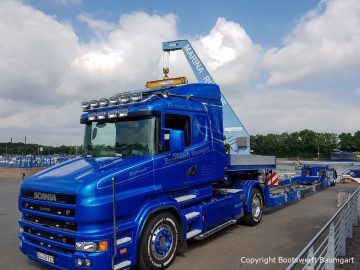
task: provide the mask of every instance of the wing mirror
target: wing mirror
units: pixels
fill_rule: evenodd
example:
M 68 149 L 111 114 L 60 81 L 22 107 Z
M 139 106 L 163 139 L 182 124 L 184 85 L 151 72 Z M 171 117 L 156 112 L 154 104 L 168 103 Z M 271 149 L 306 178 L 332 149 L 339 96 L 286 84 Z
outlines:
M 165 129 L 165 140 L 169 140 L 170 151 L 173 153 L 178 153 L 184 151 L 185 146 L 184 131 L 180 130 L 170 129 Z

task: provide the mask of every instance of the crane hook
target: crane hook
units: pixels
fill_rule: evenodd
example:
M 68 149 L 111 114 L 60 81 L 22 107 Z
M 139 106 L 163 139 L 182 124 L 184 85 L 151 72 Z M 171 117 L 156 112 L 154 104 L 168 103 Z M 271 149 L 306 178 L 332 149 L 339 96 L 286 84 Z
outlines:
M 169 77 L 168 78 L 169 70 L 169 58 L 170 52 L 166 51 L 165 53 L 164 51 L 163 60 L 163 68 L 164 78 L 162 79 L 168 79 Z

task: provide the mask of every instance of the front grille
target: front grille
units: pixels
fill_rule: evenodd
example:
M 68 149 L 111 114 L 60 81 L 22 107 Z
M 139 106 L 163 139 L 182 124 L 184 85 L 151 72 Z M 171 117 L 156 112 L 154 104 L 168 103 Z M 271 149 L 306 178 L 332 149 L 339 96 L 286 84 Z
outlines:
M 75 210 L 51 206 L 45 205 L 36 204 L 27 202 L 23 202 L 22 205 L 22 207 L 29 210 L 52 214 L 61 216 L 70 217 L 74 217 L 75 215 Z
M 24 226 L 24 232 L 40 237 L 57 242 L 70 245 L 75 245 L 75 239 L 73 238 L 64 236 L 60 234 L 56 234 L 50 233 L 44 231 L 29 227 L 30 226 Z
M 39 241 L 29 237 L 25 236 L 25 239 L 30 242 L 39 246 L 47 247 L 48 248 L 52 248 L 50 249 L 65 253 L 73 254 L 75 252 L 72 250 L 60 247 Z M 40 251 L 44 253 L 46 253 L 42 250 L 38 250 Z
M 69 204 L 75 204 L 76 202 L 76 195 L 64 194 L 60 193 L 42 192 L 33 191 L 27 190 L 23 190 L 21 195 L 25 198 L 42 201 L 46 201 L 58 203 Z
M 45 227 L 49 227 L 57 229 L 67 230 L 73 232 L 75 232 L 77 229 L 77 224 L 73 222 L 56 220 L 48 218 L 40 217 L 25 213 L 24 214 L 24 220 L 35 223 L 39 225 L 41 225 Z

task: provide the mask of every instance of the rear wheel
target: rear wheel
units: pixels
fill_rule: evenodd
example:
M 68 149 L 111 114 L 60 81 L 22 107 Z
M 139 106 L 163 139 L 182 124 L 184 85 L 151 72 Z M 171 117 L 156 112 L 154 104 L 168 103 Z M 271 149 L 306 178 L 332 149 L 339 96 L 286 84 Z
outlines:
M 174 258 L 179 245 L 179 229 L 178 223 L 174 215 L 169 212 L 164 212 L 153 216 L 146 225 L 144 232 L 140 241 L 139 250 L 139 268 L 144 270 L 147 269 L 157 270 L 166 268 L 170 265 Z
M 243 218 L 242 217 L 242 222 L 247 225 L 254 226 L 258 225 L 260 222 L 262 218 L 264 204 L 263 203 L 263 198 L 261 193 L 258 188 L 254 188 L 251 193 L 250 199 L 251 207 L 251 212 L 247 213 L 246 212 Z

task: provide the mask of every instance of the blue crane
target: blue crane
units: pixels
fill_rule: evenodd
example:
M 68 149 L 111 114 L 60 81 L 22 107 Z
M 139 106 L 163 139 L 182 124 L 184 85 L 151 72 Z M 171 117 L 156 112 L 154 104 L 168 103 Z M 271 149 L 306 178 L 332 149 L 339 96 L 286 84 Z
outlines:
M 228 102 L 223 94 L 221 92 L 221 100 L 223 108 L 223 113 L 224 135 L 226 139 L 230 146 L 230 153 L 235 154 L 246 155 L 250 154 L 250 136 L 246 129 Z M 188 40 L 177 40 L 173 41 L 163 42 L 162 47 L 163 51 L 169 54 L 171 51 L 182 50 L 196 78 L 199 83 L 213 84 L 215 83 L 213 79 L 205 66 L 202 62 L 200 58 L 195 51 Z M 164 67 L 164 73 L 166 77 L 168 72 L 169 72 L 168 67 Z

